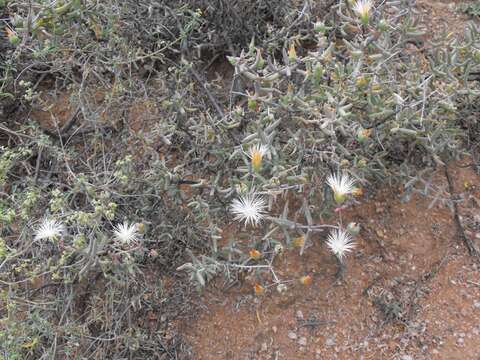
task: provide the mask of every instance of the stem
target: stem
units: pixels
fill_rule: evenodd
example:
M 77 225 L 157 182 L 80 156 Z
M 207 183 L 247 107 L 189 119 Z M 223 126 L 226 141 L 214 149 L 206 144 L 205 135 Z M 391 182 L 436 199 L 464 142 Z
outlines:
M 233 267 L 245 269 L 260 268 L 271 268 L 271 266 L 269 265 L 244 265 L 234 264 L 230 264 L 228 265 Z
M 335 273 L 335 277 L 338 281 L 339 280 L 343 279 L 344 271 L 345 273 L 345 267 L 346 269 L 344 262 L 337 256 L 335 256 L 335 257 L 337 261 L 338 269 L 336 275 Z
M 323 224 L 321 225 L 307 225 L 296 222 L 286 219 L 277 218 L 268 216 L 266 216 L 266 219 L 271 221 L 277 224 L 282 226 L 286 226 L 292 229 L 304 229 L 314 231 L 324 231 L 325 228 L 329 228 L 338 229 L 338 226 L 334 225 Z

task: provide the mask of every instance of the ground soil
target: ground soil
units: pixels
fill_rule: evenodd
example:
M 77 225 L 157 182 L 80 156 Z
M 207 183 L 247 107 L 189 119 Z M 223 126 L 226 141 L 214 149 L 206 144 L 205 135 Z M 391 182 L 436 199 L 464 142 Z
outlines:
M 467 23 L 474 20 L 466 14 L 460 11 L 459 10 L 460 5 L 470 1 L 458 0 L 416 0 L 416 6 L 420 20 L 429 37 L 434 35 L 438 36 L 452 34 L 458 35 L 463 34 Z

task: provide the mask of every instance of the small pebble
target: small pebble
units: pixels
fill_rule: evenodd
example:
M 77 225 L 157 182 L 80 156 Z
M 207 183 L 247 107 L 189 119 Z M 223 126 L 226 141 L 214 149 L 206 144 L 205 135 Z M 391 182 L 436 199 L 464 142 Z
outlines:
M 335 340 L 331 338 L 330 338 L 326 340 L 325 345 L 328 346 L 334 346 L 335 344 Z
M 295 332 L 291 331 L 288 332 L 288 337 L 293 340 L 296 340 L 297 338 L 297 334 Z
M 302 337 L 298 340 L 298 344 L 302 346 L 306 346 L 307 344 L 307 339 L 306 337 Z
M 413 357 L 409 355 L 403 355 L 401 358 L 401 360 L 413 360 Z
M 302 311 L 301 310 L 297 310 L 296 315 L 297 319 L 302 320 L 304 319 L 304 316 Z

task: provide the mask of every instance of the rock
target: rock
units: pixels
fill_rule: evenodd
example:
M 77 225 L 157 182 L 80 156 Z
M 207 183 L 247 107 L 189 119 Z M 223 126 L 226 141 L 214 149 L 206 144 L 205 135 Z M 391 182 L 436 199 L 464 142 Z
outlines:
M 299 320 L 303 320 L 304 318 L 303 312 L 301 310 L 297 310 L 296 315 L 297 319 Z
M 291 331 L 288 332 L 288 337 L 292 340 L 296 340 L 297 338 L 297 334 L 295 332 Z
M 328 346 L 334 346 L 335 344 L 335 340 L 331 338 L 330 338 L 326 340 L 325 345 Z
M 413 357 L 409 355 L 403 355 L 401 358 L 401 360 L 413 360 Z
M 274 334 L 276 334 L 278 330 L 276 326 L 272 326 L 272 330 Z
M 301 337 L 300 339 L 299 337 L 298 344 L 302 346 L 306 346 L 307 344 L 307 338 L 305 337 Z

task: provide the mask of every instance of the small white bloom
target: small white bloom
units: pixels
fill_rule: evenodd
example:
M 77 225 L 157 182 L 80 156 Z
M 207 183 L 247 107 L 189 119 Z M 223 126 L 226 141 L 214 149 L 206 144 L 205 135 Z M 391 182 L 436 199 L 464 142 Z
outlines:
M 370 16 L 370 12 L 373 6 L 373 4 L 372 0 L 357 0 L 353 7 L 354 13 L 355 11 L 362 21 L 364 23 L 368 24 L 369 16 Z
M 277 285 L 276 289 L 278 293 L 282 293 L 287 291 L 288 289 L 288 288 L 285 284 L 281 283 Z
M 261 144 L 258 144 L 250 146 L 248 151 L 246 154 L 251 160 L 252 166 L 255 171 L 259 171 L 261 170 L 263 157 L 268 154 L 269 150 L 268 146 Z
M 268 146 L 263 144 L 254 144 L 256 145 L 251 145 L 248 150 L 247 155 L 250 159 L 252 159 L 256 156 L 260 156 L 262 157 L 268 154 L 269 150 Z
M 136 224 L 130 224 L 127 222 L 122 223 L 124 224 L 117 224 L 114 228 L 114 237 L 120 242 L 124 244 L 129 244 L 132 242 L 138 241 L 140 237 L 140 235 Z
M 64 225 L 60 222 L 56 220 L 49 219 L 45 219 L 40 226 L 36 229 L 35 234 L 35 240 L 40 240 L 45 239 L 54 240 L 58 238 L 62 235 L 65 230 Z
M 338 203 L 342 203 L 345 200 L 346 196 L 354 192 L 355 188 L 355 180 L 346 174 L 342 175 L 330 174 L 327 179 L 327 184 L 330 186 L 334 193 L 335 199 Z
M 240 197 L 234 200 L 233 201 L 230 207 L 230 211 L 235 215 L 235 220 L 245 221 L 245 226 L 249 224 L 256 225 L 263 219 L 266 214 L 266 210 L 267 205 L 265 199 L 257 194 L 253 191 Z
M 334 230 L 330 233 L 327 239 L 327 245 L 335 256 L 337 256 L 340 261 L 342 261 L 344 256 L 354 248 L 355 244 L 351 236 L 347 232 L 340 228 L 336 230 Z
M 281 244 L 276 244 L 274 247 L 274 253 L 277 255 L 282 255 L 284 251 L 284 246 Z

